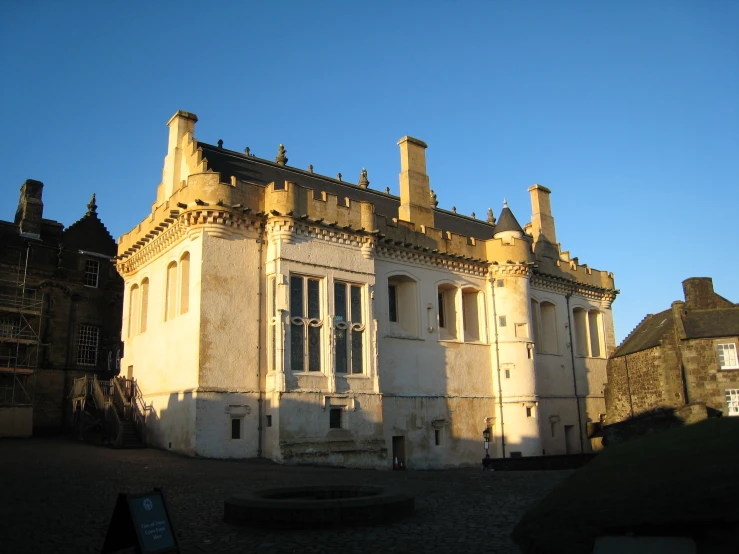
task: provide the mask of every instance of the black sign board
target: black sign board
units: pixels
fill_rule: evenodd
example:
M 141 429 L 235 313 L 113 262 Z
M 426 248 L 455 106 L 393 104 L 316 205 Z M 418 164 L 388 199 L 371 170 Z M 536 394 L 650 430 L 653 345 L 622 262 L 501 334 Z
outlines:
M 119 494 L 108 529 L 102 550 L 102 554 L 112 553 L 135 545 L 141 554 L 152 554 L 179 553 L 179 549 L 162 489 L 155 489 L 150 492 L 134 494 Z

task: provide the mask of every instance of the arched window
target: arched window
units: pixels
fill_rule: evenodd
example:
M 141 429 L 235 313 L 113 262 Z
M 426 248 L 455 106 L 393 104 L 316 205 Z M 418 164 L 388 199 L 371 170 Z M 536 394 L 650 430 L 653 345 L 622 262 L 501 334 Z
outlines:
M 540 330 L 541 352 L 553 354 L 559 353 L 558 345 L 557 332 L 556 305 L 550 302 L 544 301 L 540 303 Z
M 142 333 L 146 332 L 147 328 L 148 301 L 149 287 L 149 278 L 144 278 L 141 284 L 141 302 L 139 322 L 139 332 Z
M 128 331 L 128 337 L 134 337 L 138 331 L 138 327 L 136 321 L 138 314 L 139 292 L 139 286 L 135 283 L 130 290 L 129 298 Z
M 391 335 L 409 336 L 418 337 L 419 333 L 417 282 L 409 276 L 401 275 L 396 275 L 388 278 L 388 311 L 389 331 Z
M 471 288 L 462 289 L 462 304 L 463 320 L 464 340 L 467 342 L 474 342 L 481 341 L 481 335 L 482 327 L 480 323 L 481 319 L 480 314 L 480 292 Z
M 180 258 L 180 314 L 184 314 L 188 312 L 189 308 L 189 291 L 190 269 L 190 255 L 188 251 Z
M 586 357 L 589 355 L 588 334 L 588 316 L 586 311 L 581 308 L 575 308 L 573 311 L 573 321 L 575 336 L 576 355 Z
M 596 310 L 590 310 L 588 313 L 589 333 L 590 343 L 590 355 L 593 357 L 600 357 L 601 355 L 600 326 L 601 318 L 600 312 Z
M 166 294 L 165 299 L 165 321 L 173 319 L 176 315 L 177 285 L 177 262 L 171 262 L 167 268 Z
M 443 340 L 453 340 L 457 339 L 456 293 L 457 288 L 450 284 L 443 284 L 438 287 L 437 303 L 438 323 L 440 338 Z

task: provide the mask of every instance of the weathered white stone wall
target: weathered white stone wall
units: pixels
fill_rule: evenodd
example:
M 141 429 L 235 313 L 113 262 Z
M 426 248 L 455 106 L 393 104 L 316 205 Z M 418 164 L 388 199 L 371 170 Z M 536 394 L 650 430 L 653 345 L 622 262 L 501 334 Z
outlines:
M 125 277 L 124 312 L 122 335 L 124 346 L 124 355 L 121 361 L 121 374 L 127 376 L 132 367 L 132 375 L 137 381 L 147 404 L 153 406 L 147 415 L 147 428 L 150 444 L 167 449 L 172 442 L 172 449 L 187 453 L 195 452 L 194 411 L 190 405 L 192 401 L 190 393 L 198 387 L 199 328 L 201 285 L 200 269 L 202 265 L 202 236 L 184 237 L 171 248 L 142 266 L 134 273 Z M 165 321 L 167 266 L 173 261 L 178 263 L 186 252 L 190 253 L 189 304 L 188 312 Z M 131 287 L 136 283 L 140 287 L 145 278 L 149 279 L 146 331 L 129 334 L 129 318 L 131 314 Z M 187 399 L 181 396 L 187 392 Z
M 195 405 L 197 412 L 195 432 L 197 439 L 195 453 L 200 456 L 218 458 L 250 458 L 257 457 L 258 445 L 258 419 L 259 415 L 258 400 L 258 393 L 197 392 Z M 232 419 L 240 419 L 240 437 L 232 438 Z

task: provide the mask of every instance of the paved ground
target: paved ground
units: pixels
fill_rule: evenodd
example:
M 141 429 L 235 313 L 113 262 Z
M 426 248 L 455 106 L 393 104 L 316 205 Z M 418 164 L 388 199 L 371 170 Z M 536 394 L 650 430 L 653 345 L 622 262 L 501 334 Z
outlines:
M 483 472 L 476 469 L 406 472 L 359 470 L 279 465 L 263 461 L 210 460 L 185 458 L 157 450 L 117 450 L 60 439 L 4 440 L 0 440 L 0 551 L 4 553 L 100 553 L 118 492 L 143 492 L 158 486 L 165 490 L 181 549 L 183 553 L 282 552 L 316 553 L 341 551 L 345 553 L 472 552 L 519 553 L 508 535 L 524 511 L 572 472 L 568 471 L 512 472 Z M 234 493 L 268 487 L 304 484 L 368 484 L 408 490 L 416 495 L 416 512 L 409 518 L 391 525 L 331 530 L 274 531 L 233 526 L 223 522 L 223 501 Z

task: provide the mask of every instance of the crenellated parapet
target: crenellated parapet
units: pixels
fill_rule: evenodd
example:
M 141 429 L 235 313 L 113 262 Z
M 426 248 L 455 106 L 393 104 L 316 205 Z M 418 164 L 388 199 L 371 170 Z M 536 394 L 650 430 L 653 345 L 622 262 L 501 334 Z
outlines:
M 199 144 L 194 137 L 195 115 L 180 111 L 170 121 L 169 147 L 156 200 L 148 217 L 118 241 L 119 268 L 123 272 L 129 272 L 170 246 L 172 242 L 204 231 L 215 238 L 266 230 L 268 241 L 283 241 L 288 244 L 301 239 L 324 240 L 360 249 L 364 258 L 380 257 L 479 275 L 518 275 L 532 277 L 532 286 L 583 294 L 610 303 L 617 293 L 612 273 L 593 269 L 562 252 L 557 239 L 550 201 L 550 190 L 540 185 L 531 186 L 532 218 L 530 223 L 520 226 L 505 202 L 497 223 L 490 210 L 487 223 L 437 208 L 426 171 L 426 143 L 408 136 L 399 142 L 401 156 L 400 197 L 369 190 L 369 182 L 363 170 L 358 186 L 321 175 L 288 166 L 283 146 L 276 162 L 256 157 L 247 148 L 244 154 L 207 144 Z

